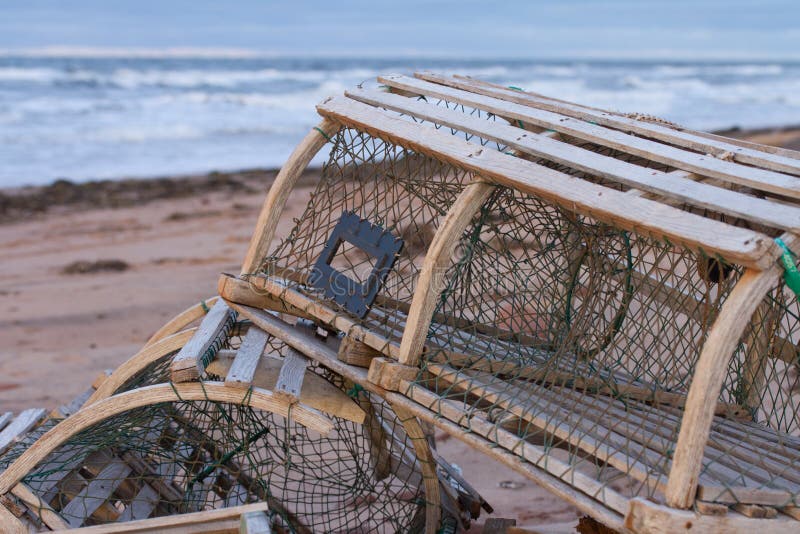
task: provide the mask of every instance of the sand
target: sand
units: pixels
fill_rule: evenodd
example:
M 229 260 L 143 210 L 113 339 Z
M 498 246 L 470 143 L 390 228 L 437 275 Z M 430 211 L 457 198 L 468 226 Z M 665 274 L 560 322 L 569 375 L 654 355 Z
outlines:
M 274 178 L 275 171 L 250 171 L 246 172 L 144 181 L 130 180 L 79 186 L 64 181 L 48 187 L 0 191 L 0 298 L 0 411 L 39 407 L 53 408 L 77 396 L 102 370 L 113 368 L 135 353 L 152 333 L 181 310 L 215 293 L 219 272 L 238 273 L 264 194 Z M 468 448 L 456 439 L 442 434 L 438 438 L 442 454 L 462 467 L 465 475 L 495 508 L 494 517 L 517 518 L 518 525 L 546 527 L 547 532 L 569 532 L 579 517 L 575 509 L 509 469 Z M 282 220 L 283 230 L 301 214 L 316 174 L 309 171 L 290 199 Z M 737 132 L 737 136 L 800 149 L 800 129 L 747 133 Z M 503 481 L 517 482 L 518 490 L 500 487 Z

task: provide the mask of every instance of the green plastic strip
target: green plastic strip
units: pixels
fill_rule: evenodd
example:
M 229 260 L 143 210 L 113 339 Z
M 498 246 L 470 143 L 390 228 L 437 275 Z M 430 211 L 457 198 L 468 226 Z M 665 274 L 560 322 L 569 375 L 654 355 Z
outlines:
M 775 243 L 784 251 L 780 259 L 784 269 L 784 280 L 787 286 L 794 292 L 796 296 L 800 297 L 800 273 L 797 268 L 795 260 L 795 255 L 780 238 L 775 238 Z
M 315 130 L 323 136 L 328 142 L 332 142 L 332 140 L 323 130 L 318 127 L 315 126 L 313 129 Z

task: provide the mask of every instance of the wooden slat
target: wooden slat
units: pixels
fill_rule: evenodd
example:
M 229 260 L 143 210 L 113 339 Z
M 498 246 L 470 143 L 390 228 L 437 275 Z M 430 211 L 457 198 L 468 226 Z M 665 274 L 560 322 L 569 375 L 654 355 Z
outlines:
M 800 175 L 800 162 L 795 158 L 752 148 L 715 136 L 704 135 L 683 129 L 678 129 L 599 110 L 593 110 L 587 107 L 526 92 L 517 91 L 507 88 L 463 78 L 452 78 L 426 73 L 418 73 L 416 77 L 460 88 L 549 111 L 648 137 L 689 149 L 719 156 L 731 155 L 734 161 L 758 166 L 766 169 Z
M 690 532 L 694 534 L 701 534 L 762 532 L 772 534 L 786 534 L 798 532 L 798 522 L 788 517 L 784 516 L 773 519 L 757 519 L 749 518 L 737 513 L 729 513 L 724 516 L 704 515 L 689 511 L 682 511 L 655 503 L 643 498 L 636 498 L 631 500 L 630 507 L 625 519 L 625 526 L 633 532 L 646 532 L 656 534 L 672 534 L 678 532 Z
M 263 512 L 250 512 L 241 515 L 241 521 L 239 530 L 239 534 L 271 534 L 271 528 L 268 516 Z
M 594 184 L 533 163 L 464 141 L 427 125 L 415 124 L 389 113 L 344 97 L 328 99 L 317 107 L 320 113 L 420 152 L 436 157 L 515 189 L 532 194 L 570 210 L 576 210 L 629 231 L 682 244 L 690 248 L 721 256 L 731 262 L 762 269 L 772 265 L 778 256 L 778 246 L 765 235 L 711 220 L 645 199 L 626 197 L 624 193 Z
M 597 499 L 613 509 L 623 512 L 627 509 L 627 500 L 605 484 L 577 470 L 572 466 L 560 461 L 542 447 L 528 443 L 522 438 L 497 426 L 478 415 L 476 411 L 463 409 L 457 402 L 445 399 L 411 382 L 404 382 L 401 386 L 402 395 L 430 409 L 439 416 L 449 420 L 489 440 L 489 442 L 502 447 L 535 466 L 544 470 L 560 479 L 567 480 L 575 488 Z
M 259 308 L 267 309 L 304 318 L 310 318 L 304 311 L 290 305 L 271 294 L 259 290 L 258 281 L 264 277 L 253 275 L 244 280 L 231 275 L 223 273 L 218 280 L 218 291 L 220 296 L 226 300 Z
M 90 398 L 95 391 L 94 386 L 91 386 L 68 403 L 61 406 L 53 412 L 56 417 L 66 418 L 79 410 L 84 403 Z
M 49 504 L 41 499 L 26 485 L 22 483 L 18 483 L 12 488 L 11 493 L 22 501 L 35 514 L 40 518 L 45 525 L 55 530 L 68 528 L 69 526 L 60 515 L 51 508 Z
M 2 503 L 0 503 L 0 524 L 2 524 L 6 530 L 7 534 L 25 534 L 29 531 L 25 524 L 17 517 Z
M 204 370 L 202 358 L 218 337 L 223 331 L 232 313 L 230 309 L 224 300 L 218 300 L 210 311 L 203 319 L 195 334 L 181 349 L 178 354 L 174 357 L 170 366 L 170 374 L 173 382 L 183 382 L 198 379 Z
M 98 473 L 96 477 L 61 510 L 61 514 L 71 527 L 79 527 L 102 505 L 106 502 L 131 471 L 131 467 L 119 460 L 114 459 Z
M 259 362 L 269 340 L 269 335 L 261 329 L 255 327 L 249 329 L 236 354 L 236 356 L 225 378 L 225 384 L 234 387 L 248 388 L 253 383 L 253 379 Z
M 6 426 L 13 418 L 13 413 L 11 412 L 6 412 L 1 415 L 0 416 L 0 431 L 2 431 Z
M 145 482 L 131 501 L 127 508 L 122 512 L 118 519 L 119 522 L 132 521 L 144 519 L 148 518 L 159 502 L 160 498 L 160 494 Z
M 368 368 L 373 358 L 380 356 L 381 353 L 368 345 L 350 336 L 345 336 L 341 341 L 338 351 L 339 360 L 348 364 Z M 377 310 L 377 307 L 373 307 L 372 310 Z
M 323 302 L 318 301 L 286 285 L 281 281 L 263 277 L 257 277 L 253 282 L 259 290 L 270 293 L 286 301 L 295 307 L 302 309 L 308 316 L 333 327 L 362 341 L 380 352 L 396 358 L 399 353 L 399 344 L 393 343 L 387 338 L 372 330 L 365 327 L 354 320 L 348 315 L 337 312 Z M 234 305 L 237 303 L 230 303 L 237 310 L 241 307 L 252 308 L 245 305 Z M 267 331 L 273 335 L 271 331 Z
M 87 534 L 144 533 L 186 534 L 191 533 L 206 533 L 237 532 L 242 514 L 253 512 L 265 512 L 269 510 L 266 501 L 242 506 L 169 516 L 128 522 L 86 527 L 70 531 L 79 534 Z
M 622 183 L 641 190 L 662 194 L 682 202 L 777 228 L 800 230 L 800 208 L 759 198 L 699 182 L 671 173 L 657 171 L 567 144 L 553 139 L 549 136 L 523 131 L 513 126 L 485 120 L 456 110 L 393 94 L 367 89 L 356 89 L 345 93 L 358 101 L 397 111 L 496 141 L 520 152 L 549 160 L 593 175 Z
M 46 410 L 38 408 L 31 408 L 23 411 L 9 424 L 0 433 L 0 455 L 4 452 L 20 439 L 31 429 L 39 423 L 46 415 Z
M 299 401 L 307 366 L 309 365 L 309 359 L 294 348 L 289 347 L 279 374 L 275 390 L 275 394 L 292 403 Z
M 303 404 L 328 414 L 361 424 L 365 417 L 364 411 L 349 397 L 345 393 L 322 377 L 312 373 L 307 373 L 300 394 L 299 400 Z M 283 363 L 283 359 L 270 356 L 263 356 L 255 373 L 253 385 L 271 391 L 275 391 L 278 378 Z M 223 377 L 230 367 L 232 359 L 227 351 L 221 351 L 216 358 L 208 367 L 209 372 Z
M 522 121 L 651 160 L 702 175 L 794 198 L 800 200 L 800 178 L 767 170 L 749 167 L 674 147 L 549 111 L 536 108 L 404 76 L 387 76 L 378 78 L 381 83 L 404 90 L 444 99 L 484 110 L 500 116 Z

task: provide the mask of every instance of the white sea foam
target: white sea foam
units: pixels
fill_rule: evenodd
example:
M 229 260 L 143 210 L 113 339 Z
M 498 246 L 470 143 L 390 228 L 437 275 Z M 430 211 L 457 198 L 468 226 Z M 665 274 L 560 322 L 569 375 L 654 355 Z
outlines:
M 280 165 L 300 138 L 319 120 L 314 106 L 325 98 L 385 72 L 408 72 L 419 67 L 468 75 L 590 105 L 619 111 L 649 113 L 699 129 L 800 124 L 800 64 L 771 62 L 718 64 L 702 63 L 525 62 L 416 60 L 412 61 L 266 58 L 262 56 L 210 53 L 205 56 L 153 53 L 119 59 L 113 54 L 35 55 L 0 58 L 0 140 L 5 158 L 0 166 L 0 186 L 47 181 L 63 175 L 73 179 L 170 173 Z

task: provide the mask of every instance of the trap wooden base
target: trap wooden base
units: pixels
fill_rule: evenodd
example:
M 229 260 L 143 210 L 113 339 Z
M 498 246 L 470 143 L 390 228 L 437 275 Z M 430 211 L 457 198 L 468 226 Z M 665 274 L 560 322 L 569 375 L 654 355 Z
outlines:
M 269 511 L 268 504 L 263 502 L 214 510 L 182 514 L 173 516 L 139 520 L 116 524 L 81 528 L 70 531 L 79 534 L 105 534 L 130 533 L 155 534 L 159 533 L 172 534 L 212 534 L 270 534 L 270 529 L 264 513 Z

